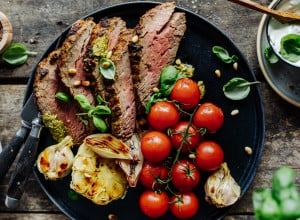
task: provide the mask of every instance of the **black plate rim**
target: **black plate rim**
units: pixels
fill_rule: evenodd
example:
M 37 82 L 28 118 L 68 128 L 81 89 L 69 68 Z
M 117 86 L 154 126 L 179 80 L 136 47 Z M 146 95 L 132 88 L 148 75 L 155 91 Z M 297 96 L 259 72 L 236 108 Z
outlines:
M 262 95 L 259 89 L 255 88 L 255 91 L 258 99 L 255 104 L 257 113 L 259 117 L 260 121 L 256 134 L 258 137 L 256 143 L 258 147 L 255 156 L 251 158 L 251 166 L 248 166 L 248 172 L 241 178 L 245 180 L 241 185 L 241 199 L 250 186 L 256 174 L 256 170 L 257 170 L 262 153 L 265 139 L 265 116 Z M 176 10 L 185 12 L 195 17 L 202 20 L 209 25 L 223 37 L 239 52 L 239 56 L 241 56 L 241 60 L 245 61 L 245 64 L 250 75 L 254 80 L 256 77 L 250 68 L 248 63 L 244 55 L 241 51 L 231 39 L 218 27 L 200 15 L 180 6 L 176 6 Z M 61 37 L 65 35 L 72 25 L 69 25 L 65 30 L 58 35 L 47 48 L 43 54 L 38 58 L 36 63 L 29 77 L 24 97 L 23 104 L 24 105 L 32 92 L 32 88 L 34 79 L 34 75 L 39 62 L 50 52 L 55 45 L 57 45 Z M 77 219 L 78 215 L 74 211 L 68 207 L 63 205 L 60 201 L 53 197 L 47 188 L 42 182 L 38 175 L 39 175 L 37 170 L 35 167 L 34 171 L 34 175 L 37 181 L 42 189 L 55 206 L 59 208 L 66 216 L 72 219 Z M 125 6 L 139 4 L 145 5 L 145 9 L 147 7 L 154 6 L 162 2 L 150 1 L 133 1 L 135 2 L 120 3 L 98 9 L 78 19 L 82 19 L 90 17 L 98 13 L 104 13 L 113 9 Z M 229 210 L 239 202 L 229 207 L 223 208 L 221 215 L 218 215 L 218 219 L 220 219 L 226 215 Z

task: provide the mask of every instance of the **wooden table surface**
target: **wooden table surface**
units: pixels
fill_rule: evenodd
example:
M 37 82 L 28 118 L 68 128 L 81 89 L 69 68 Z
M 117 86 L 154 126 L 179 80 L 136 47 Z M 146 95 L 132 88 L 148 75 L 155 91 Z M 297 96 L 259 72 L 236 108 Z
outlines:
M 254 180 L 249 189 L 239 203 L 231 209 L 225 219 L 254 219 L 251 196 L 254 188 L 270 186 L 271 175 L 280 165 L 287 165 L 299 171 L 300 167 L 300 109 L 289 104 L 280 98 L 270 87 L 266 82 L 259 67 L 256 52 L 256 37 L 258 27 L 262 14 L 239 6 L 225 0 L 177 0 L 177 5 L 184 7 L 195 12 L 204 17 L 221 29 L 234 41 L 244 54 L 257 78 L 262 82 L 261 89 L 264 102 L 266 121 L 266 131 L 265 142 L 262 157 Z M 41 54 L 48 46 L 67 26 L 83 16 L 97 9 L 126 1 L 116 0 L 46 0 L 0 0 L 0 10 L 8 16 L 13 26 L 14 32 L 14 41 L 25 43 L 28 48 Z M 26 83 L 33 67 L 37 61 L 37 57 L 30 57 L 27 63 L 18 67 L 12 67 L 0 62 L 0 139 L 4 146 L 16 131 L 19 126 L 19 117 Z M 11 168 L 5 178 L 0 181 L 0 219 L 68 219 L 65 215 L 51 202 L 41 189 L 33 175 L 30 176 L 21 204 L 16 210 L 10 210 L 5 207 L 4 201 L 10 174 Z M 267 5 L 272 1 L 266 0 L 256 0 L 262 4 Z M 297 180 L 299 186 L 299 174 Z

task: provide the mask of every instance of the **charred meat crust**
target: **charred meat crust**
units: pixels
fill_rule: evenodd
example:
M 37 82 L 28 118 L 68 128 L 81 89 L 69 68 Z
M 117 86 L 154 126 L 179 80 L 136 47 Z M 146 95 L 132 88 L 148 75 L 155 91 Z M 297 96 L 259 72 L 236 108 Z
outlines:
M 89 76 L 85 74 L 84 69 L 83 60 L 83 56 L 85 52 L 87 43 L 88 43 L 92 30 L 96 23 L 89 19 L 87 20 L 80 20 L 74 23 L 71 28 L 61 48 L 61 58 L 58 63 L 59 69 L 60 69 L 59 74 L 61 76 L 61 80 L 70 91 L 70 93 L 74 96 L 78 94 L 82 94 L 87 97 L 91 104 L 95 104 L 95 100 L 90 88 L 81 84 L 84 81 L 90 81 Z M 70 74 L 70 70 L 77 72 L 74 74 Z
M 38 66 L 34 82 L 34 90 L 35 100 L 39 110 L 43 115 L 49 114 L 52 115 L 56 115 L 57 119 L 63 122 L 65 126 L 67 135 L 70 135 L 73 139 L 74 144 L 76 145 L 80 144 L 87 135 L 91 134 L 96 130 L 89 122 L 89 126 L 85 125 L 76 114 L 80 111 L 79 107 L 73 100 L 68 103 L 63 103 L 55 98 L 55 94 L 59 91 L 68 92 L 67 88 L 62 84 L 60 79 L 57 73 L 58 69 L 57 67 L 57 63 L 60 58 L 60 51 L 59 49 L 50 53 L 50 55 L 46 58 L 41 61 Z

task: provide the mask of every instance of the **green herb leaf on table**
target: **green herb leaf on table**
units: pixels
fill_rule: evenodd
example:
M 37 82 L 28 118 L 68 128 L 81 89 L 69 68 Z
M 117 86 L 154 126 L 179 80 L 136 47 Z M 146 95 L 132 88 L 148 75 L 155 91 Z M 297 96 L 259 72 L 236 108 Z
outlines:
M 99 67 L 100 65 L 100 71 L 104 78 L 114 80 L 115 74 L 115 70 L 116 72 L 115 66 L 112 60 L 105 58 L 101 58 L 99 62 L 100 63 Z
M 288 34 L 281 39 L 281 44 L 280 53 L 283 57 L 291 62 L 298 62 L 300 59 L 300 35 L 296 34 Z
M 213 53 L 225 63 L 233 63 L 237 61 L 238 61 L 238 57 L 236 55 L 232 55 L 230 56 L 228 51 L 223 47 L 219 46 L 213 46 L 212 51 Z
M 29 55 L 35 55 L 38 53 L 34 52 L 28 51 L 25 45 L 21 43 L 13 43 L 6 49 L 2 55 L 2 59 L 6 62 L 12 65 L 19 65 L 24 64 L 27 60 Z
M 278 220 L 292 220 L 300 218 L 300 197 L 299 193 L 295 184 L 296 172 L 292 168 L 286 167 L 280 167 L 273 175 L 271 188 L 261 188 L 254 191 L 252 197 L 255 215 L 256 220 L 267 220 L 271 219 Z
M 232 100 L 241 100 L 246 98 L 250 92 L 250 86 L 256 84 L 261 83 L 257 81 L 253 82 L 249 82 L 246 80 L 242 78 L 238 77 L 234 77 L 226 83 L 223 87 L 223 92 L 226 97 Z

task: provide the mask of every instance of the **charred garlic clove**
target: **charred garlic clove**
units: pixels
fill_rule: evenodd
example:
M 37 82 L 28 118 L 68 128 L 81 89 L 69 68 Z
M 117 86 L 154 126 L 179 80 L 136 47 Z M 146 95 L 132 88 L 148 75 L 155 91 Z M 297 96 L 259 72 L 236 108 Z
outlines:
M 106 133 L 98 133 L 100 134 L 95 134 L 87 136 L 85 139 L 83 144 L 94 152 L 100 156 L 104 158 L 115 159 L 124 159 L 131 160 L 133 159 L 131 153 L 130 147 L 124 143 L 124 142 L 110 134 Z
M 55 145 L 52 145 L 44 149 L 39 155 L 37 161 L 37 167 L 40 173 L 44 175 L 46 179 L 54 180 L 65 177 L 67 175 L 71 172 L 71 169 L 73 164 L 74 156 L 72 151 L 71 148 L 73 146 L 73 142 L 71 137 L 70 136 L 66 136 L 61 142 Z
M 233 204 L 239 199 L 241 192 L 240 186 L 239 186 L 231 175 L 227 163 L 221 163 L 221 167 L 210 176 L 208 178 L 205 184 L 205 197 L 206 201 L 214 205 L 219 208 L 225 207 Z

